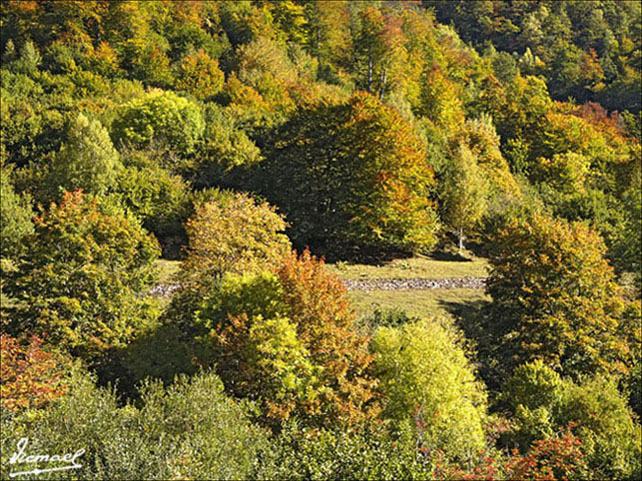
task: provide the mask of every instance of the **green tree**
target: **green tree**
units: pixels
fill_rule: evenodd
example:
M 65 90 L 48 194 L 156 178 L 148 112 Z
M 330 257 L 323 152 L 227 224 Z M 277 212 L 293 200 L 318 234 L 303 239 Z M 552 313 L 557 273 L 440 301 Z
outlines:
M 33 215 L 30 198 L 20 194 L 16 193 L 10 181 L 10 173 L 9 169 L 2 169 L 0 176 L 0 187 L 2 194 L 2 209 L 0 209 L 0 258 L 15 259 L 24 253 L 26 246 L 23 241 L 25 237 L 33 232 L 33 226 L 31 219 Z
M 472 152 L 465 146 L 460 146 L 445 171 L 443 184 L 441 186 L 441 197 L 444 213 L 443 218 L 447 225 L 451 227 L 458 237 L 459 241 L 459 254 L 463 252 L 465 234 L 471 231 L 479 222 L 486 211 L 487 207 L 488 184 L 480 169 Z
M 55 156 L 44 179 L 46 183 L 42 188 L 48 191 L 48 200 L 58 200 L 61 192 L 80 189 L 89 194 L 103 195 L 115 188 L 122 166 L 118 153 L 114 148 L 108 133 L 98 120 L 89 120 L 84 114 L 78 114 L 70 123 L 61 149 Z
M 193 153 L 196 143 L 200 140 L 205 126 L 201 112 L 198 106 L 192 102 L 174 93 L 156 90 L 149 93 L 145 97 L 133 100 L 123 106 L 119 116 L 114 122 L 112 128 L 113 141 L 118 145 L 121 143 L 130 144 L 137 147 L 144 147 L 150 145 L 153 141 L 161 143 L 182 154 Z
M 189 243 L 181 270 L 182 281 L 206 286 L 209 281 L 220 277 L 226 272 L 244 273 L 250 271 L 258 271 L 277 264 L 290 249 L 289 239 L 282 233 L 287 225 L 273 207 L 266 203 L 259 203 L 247 194 L 238 194 L 222 191 L 214 191 L 211 201 L 196 206 L 196 211 L 186 224 Z
M 48 211 L 35 219 L 35 232 L 27 238 L 31 254 L 21 264 L 18 273 L 8 281 L 7 292 L 20 301 L 15 314 L 8 323 L 8 332 L 17 335 L 23 333 L 47 333 L 51 341 L 89 360 L 97 360 L 111 347 L 120 346 L 132 339 L 153 318 L 154 312 L 145 300 L 140 297 L 153 281 L 152 261 L 158 256 L 158 244 L 135 221 L 117 213 L 111 214 L 101 211 L 102 205 L 79 192 L 65 194 L 59 205 L 52 204 Z
M 482 424 L 485 417 L 486 399 L 482 385 L 478 382 L 457 336 L 453 329 L 438 320 L 421 320 L 398 327 L 381 327 L 372 339 L 372 349 L 375 354 L 375 369 L 385 401 L 383 415 L 401 421 L 416 418 L 423 427 L 423 443 L 433 449 L 441 449 L 452 459 L 468 460 L 484 447 L 484 434 Z

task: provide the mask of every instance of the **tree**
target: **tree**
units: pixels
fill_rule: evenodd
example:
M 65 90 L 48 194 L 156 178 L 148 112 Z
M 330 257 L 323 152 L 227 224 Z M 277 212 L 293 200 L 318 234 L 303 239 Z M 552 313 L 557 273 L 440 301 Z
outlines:
M 511 366 L 536 359 L 541 359 L 568 375 L 576 376 L 593 372 L 627 372 L 631 365 L 631 348 L 627 340 L 633 337 L 634 325 L 623 315 L 623 302 L 620 288 L 615 282 L 613 270 L 604 257 L 605 247 L 601 238 L 583 223 L 569 223 L 539 214 L 531 214 L 526 219 L 510 219 L 490 234 L 489 240 L 491 269 L 486 291 L 494 298 L 488 312 L 490 324 L 486 327 L 494 334 L 497 348 L 502 352 L 504 367 L 510 371 Z
M 433 450 L 443 450 L 450 459 L 469 460 L 484 447 L 484 436 L 482 425 L 485 414 L 486 399 L 481 384 L 477 381 L 456 334 L 451 327 L 444 326 L 439 320 L 426 319 L 396 327 L 381 327 L 372 339 L 372 349 L 375 354 L 375 369 L 385 401 L 384 416 L 400 421 L 416 418 L 422 427 L 423 444 Z
M 181 62 L 178 71 L 178 76 L 176 87 L 179 89 L 185 90 L 196 97 L 201 100 L 207 100 L 221 91 L 224 81 L 224 74 L 219 68 L 218 62 L 210 57 L 205 51 L 201 49 L 194 54 L 185 56 Z
M 116 145 L 123 143 L 139 147 L 146 147 L 153 141 L 159 142 L 182 154 L 192 153 L 197 142 L 201 138 L 204 128 L 204 122 L 199 107 L 192 102 L 172 92 L 165 92 L 161 90 L 154 90 L 144 97 L 133 100 L 123 106 L 119 116 L 114 122 L 112 129 L 112 134 Z
M 476 226 L 484 214 L 487 208 L 487 202 L 488 184 L 482 173 L 472 152 L 465 146 L 460 146 L 446 169 L 441 191 L 445 222 L 454 230 L 459 239 L 459 253 L 462 255 L 464 235 Z
M 33 215 L 30 203 L 30 198 L 16 193 L 9 180 L 10 171 L 3 169 L 0 176 L 0 187 L 2 194 L 2 209 L 0 209 L 0 258 L 17 258 L 23 253 L 26 247 L 22 240 L 33 231 L 33 225 L 30 219 Z
M 64 194 L 59 205 L 52 204 L 48 211 L 35 219 L 35 232 L 26 239 L 30 247 L 30 255 L 21 263 L 19 271 L 8 282 L 7 291 L 19 301 L 16 314 L 9 323 L 7 332 L 16 335 L 26 332 L 33 334 L 48 333 L 50 341 L 88 360 L 98 360 L 110 347 L 121 346 L 133 338 L 153 317 L 154 311 L 140 295 L 148 288 L 153 280 L 152 262 L 158 255 L 158 244 L 132 219 L 117 213 L 107 213 L 109 207 L 78 192 Z
M 377 412 L 372 405 L 374 383 L 367 373 L 372 359 L 367 349 L 367 339 L 357 332 L 354 314 L 349 305 L 345 287 L 336 277 L 324 271 L 324 265 L 306 251 L 299 259 L 294 253 L 285 257 L 272 273 L 227 274 L 200 299 L 193 318 L 184 320 L 183 331 L 194 333 L 200 345 L 198 351 L 201 363 L 214 364 L 227 389 L 239 396 L 258 401 L 262 409 L 263 420 L 277 430 L 282 421 L 295 417 L 308 426 L 320 427 L 346 423 L 352 424 L 371 417 Z
M 42 187 L 50 192 L 47 199 L 57 201 L 62 191 L 70 191 L 81 189 L 88 194 L 104 195 L 116 186 L 117 178 L 122 168 L 118 152 L 114 148 L 108 133 L 98 120 L 89 120 L 84 114 L 78 114 L 69 124 L 66 135 L 66 139 L 60 151 L 55 155 L 45 179 L 46 185 Z
M 339 103 L 322 102 L 319 106 L 303 109 L 273 134 L 266 153 L 267 161 L 263 163 L 255 182 L 271 201 L 282 209 L 291 225 L 290 235 L 297 246 L 309 246 L 333 257 L 350 257 L 367 255 L 369 251 L 391 250 L 426 251 L 434 244 L 437 224 L 434 207 L 429 198 L 434 179 L 432 171 L 426 164 L 424 146 L 408 124 L 397 112 L 366 93 L 357 93 L 347 101 Z
M 275 265 L 290 251 L 290 244 L 283 232 L 287 225 L 273 207 L 266 203 L 259 203 L 247 194 L 238 194 L 222 191 L 214 191 L 211 201 L 196 206 L 196 211 L 186 224 L 189 243 L 181 270 L 181 276 L 184 280 L 198 284 L 205 285 L 228 272 L 244 273 L 250 271 L 258 271 Z

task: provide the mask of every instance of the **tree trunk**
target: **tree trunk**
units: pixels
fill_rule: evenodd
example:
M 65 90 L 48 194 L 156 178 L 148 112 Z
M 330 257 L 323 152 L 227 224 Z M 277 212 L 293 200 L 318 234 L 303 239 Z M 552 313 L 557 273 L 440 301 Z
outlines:
M 368 67 L 368 93 L 371 93 L 372 77 L 372 71 L 373 65 L 372 54 L 369 54 Z
M 461 256 L 464 248 L 463 239 L 463 228 L 460 227 L 458 232 L 459 242 L 459 253 Z
M 380 100 L 383 100 L 387 78 L 387 70 L 382 66 L 380 78 L 381 82 L 379 97 Z

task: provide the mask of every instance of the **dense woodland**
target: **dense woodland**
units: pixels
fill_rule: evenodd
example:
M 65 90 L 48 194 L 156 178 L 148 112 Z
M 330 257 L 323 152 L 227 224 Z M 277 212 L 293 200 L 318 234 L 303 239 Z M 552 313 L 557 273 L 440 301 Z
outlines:
M 84 449 L 82 469 L 40 474 L 41 479 L 641 479 L 641 344 L 642 242 L 641 139 L 642 7 L 638 1 L 338 1 L 36 1 L 4 1 L 0 4 L 1 100 L 1 442 L 0 477 L 35 464 L 8 464 L 19 438 L 29 437 L 28 452 L 58 454 Z M 415 317 L 396 310 L 358 318 L 343 284 L 324 262 L 369 263 L 436 253 L 462 258 L 474 254 L 488 259 L 487 302 L 459 316 Z M 164 299 L 152 296 L 159 258 L 181 260 L 175 292 Z

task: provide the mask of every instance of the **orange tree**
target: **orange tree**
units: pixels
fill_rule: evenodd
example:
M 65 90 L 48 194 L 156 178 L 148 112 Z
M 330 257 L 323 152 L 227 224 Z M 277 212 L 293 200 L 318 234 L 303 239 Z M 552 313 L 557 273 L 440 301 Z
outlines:
M 386 106 L 369 94 L 361 92 L 344 102 L 322 101 L 317 105 L 303 108 L 273 134 L 266 148 L 266 160 L 256 179 L 258 189 L 283 210 L 292 226 L 290 233 L 294 242 L 300 246 L 309 246 L 329 255 L 347 257 L 374 250 L 399 249 L 413 251 L 429 249 L 434 243 L 437 221 L 433 203 L 429 199 L 434 181 L 433 171 L 427 166 L 425 147 L 406 120 L 395 110 Z
M 338 278 L 325 272 L 324 264 L 306 252 L 299 258 L 293 253 L 285 257 L 282 263 L 271 272 L 240 274 L 229 273 L 211 288 L 202 300 L 190 322 L 198 344 L 197 356 L 203 364 L 216 364 L 218 373 L 229 391 L 238 396 L 258 401 L 266 422 L 274 427 L 294 415 L 309 426 L 322 426 L 340 422 L 352 423 L 363 419 L 376 411 L 367 405 L 373 402 L 373 381 L 367 373 L 373 357 L 368 352 L 368 339 L 356 332 L 355 317 L 350 307 L 345 288 Z
M 35 231 L 25 239 L 30 248 L 30 256 L 19 265 L 18 271 L 7 283 L 7 293 L 17 300 L 15 316 L 7 323 L 8 332 L 15 335 L 26 332 L 34 334 L 48 333 L 52 341 L 80 356 L 93 359 L 110 348 L 129 341 L 152 314 L 151 306 L 141 299 L 140 295 L 153 281 L 153 261 L 159 254 L 158 243 L 142 229 L 136 221 L 116 212 L 110 214 L 110 207 L 77 191 L 73 193 L 65 193 L 60 205 L 52 204 L 48 210 L 35 219 Z
M 488 312 L 488 331 L 495 339 L 496 355 L 501 357 L 505 369 L 510 370 L 517 364 L 540 358 L 568 375 L 597 372 L 628 372 L 639 339 L 634 320 L 624 315 L 624 303 L 612 269 L 604 257 L 605 247 L 601 238 L 584 223 L 569 223 L 538 214 L 532 214 L 525 219 L 510 219 L 495 229 L 488 239 L 491 269 L 486 288 L 493 300 Z

